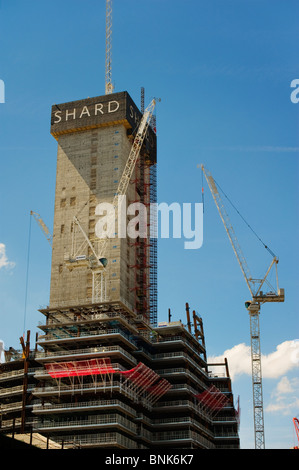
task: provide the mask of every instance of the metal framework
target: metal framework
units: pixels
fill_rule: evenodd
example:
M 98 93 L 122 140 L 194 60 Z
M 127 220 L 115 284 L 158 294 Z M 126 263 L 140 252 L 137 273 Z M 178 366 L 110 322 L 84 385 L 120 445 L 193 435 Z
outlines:
M 141 234 L 146 234 L 145 239 L 143 236 L 137 237 L 136 241 L 131 245 L 135 247 L 135 264 L 130 266 L 135 270 L 134 276 L 135 282 L 134 286 L 131 290 L 135 292 L 135 305 L 136 311 L 146 319 L 153 327 L 157 327 L 157 224 L 157 209 L 156 205 L 157 199 L 157 187 L 156 164 L 147 159 L 147 155 L 140 153 L 139 162 L 135 167 L 135 179 L 130 182 L 135 184 L 136 202 L 140 197 L 140 201 L 146 209 L 146 218 L 142 210 L 139 214 L 140 220 L 139 226 Z M 156 116 L 152 114 L 150 125 L 156 134 Z M 141 109 L 144 113 L 144 87 L 141 90 Z
M 149 255 L 150 259 L 150 322 L 152 326 L 157 326 L 158 315 L 157 310 L 158 309 L 157 302 L 158 304 L 157 297 L 157 168 L 155 162 L 150 168 L 150 208 L 151 206 L 150 215 L 150 251 Z M 152 127 L 156 133 L 156 116 L 153 116 L 152 123 Z
M 125 195 L 131 178 L 138 158 L 140 153 L 141 148 L 144 141 L 145 136 L 151 121 L 152 116 L 155 108 L 156 102 L 154 98 L 146 109 L 143 115 L 138 129 L 131 148 L 129 156 L 120 181 L 118 188 L 114 197 L 113 205 L 117 206 L 118 195 L 119 196 Z
M 298 443 L 298 446 L 295 446 L 295 449 L 299 449 L 299 421 L 297 417 L 294 417 L 293 420 L 293 422 L 295 430 Z
M 143 401 L 143 404 L 148 407 L 150 407 L 157 401 L 171 388 L 171 384 L 165 379 L 161 379 L 159 375 L 151 369 L 144 364 L 140 362 L 136 367 L 128 371 L 121 371 L 120 373 L 127 378 L 126 379 L 122 386 L 127 386 L 127 390 Z
M 265 445 L 264 430 L 263 396 L 262 385 L 261 349 L 260 343 L 259 308 L 257 312 L 249 312 L 250 318 L 251 353 L 252 381 L 253 401 L 254 405 L 253 409 L 254 417 L 255 445 L 257 449 L 263 449 Z
M 195 396 L 200 403 L 201 411 L 207 415 L 211 418 L 216 416 L 223 407 L 229 403 L 229 399 L 216 387 L 213 385 L 203 392 Z
M 245 258 L 243 254 L 234 231 L 215 182 L 211 174 L 201 164 L 201 168 L 204 174 L 221 218 L 230 241 L 237 259 L 250 292 L 252 300 L 245 303 L 250 316 L 251 361 L 252 371 L 253 403 L 255 446 L 256 450 L 265 448 L 264 429 L 263 398 L 262 385 L 261 351 L 260 342 L 260 330 L 259 323 L 260 305 L 266 302 L 284 302 L 284 290 L 279 288 L 277 270 L 278 259 L 274 256 L 270 265 L 263 279 L 253 279 L 251 275 Z M 271 286 L 272 291 L 265 294 L 260 290 L 266 281 L 269 285 L 267 278 L 274 265 L 276 269 L 277 290 Z M 265 246 L 269 252 L 272 252 Z
M 94 359 L 78 361 L 57 362 L 45 364 L 46 369 L 49 374 L 52 378 L 78 377 L 82 376 L 95 375 L 111 374 L 115 373 L 115 371 L 111 364 L 110 358 L 96 358 Z
M 23 392 L 22 396 L 22 400 L 21 423 L 21 430 L 24 434 L 25 431 L 26 413 L 27 396 L 28 386 L 28 377 L 29 365 L 30 345 L 30 331 L 27 331 L 27 340 L 25 345 L 24 338 L 20 336 L 20 342 L 22 346 L 23 353 L 24 367 Z
M 57 382 L 59 395 L 65 388 L 64 380 L 68 379 L 74 391 L 76 384 L 76 379 L 82 388 L 84 377 L 91 377 L 95 388 L 102 387 L 107 388 L 107 384 L 110 389 L 113 384 L 113 378 L 115 371 L 111 364 L 110 357 L 104 358 L 96 358 L 88 360 L 80 361 L 55 362 L 46 364 L 45 365 L 46 370 L 51 377 Z M 100 377 L 100 381 L 98 381 L 98 377 Z
M 114 88 L 112 84 L 112 0 L 106 0 L 106 49 L 105 72 L 105 94 L 111 94 Z
M 135 179 L 130 182 L 135 185 L 135 198 L 134 202 L 139 202 L 147 209 L 145 214 L 143 210 L 139 212 L 139 230 L 140 234 L 131 245 L 135 247 L 135 263 L 129 266 L 134 269 L 134 286 L 131 290 L 135 292 L 135 308 L 138 314 L 143 315 L 148 322 L 150 318 L 149 287 L 149 267 L 149 249 L 150 245 L 148 240 L 148 215 L 150 207 L 149 191 L 150 181 L 150 167 L 145 160 L 145 156 L 142 152 L 135 167 Z
M 165 379 L 161 379 L 158 374 L 141 362 L 135 368 L 125 371 L 115 370 L 112 365 L 109 357 L 104 358 L 95 358 L 87 360 L 73 361 L 66 361 L 47 363 L 45 365 L 46 370 L 51 377 L 58 381 L 60 390 L 61 379 L 68 378 L 74 387 L 76 377 L 81 384 L 84 376 L 100 376 L 103 383 L 106 383 L 106 378 L 108 379 L 108 383 L 112 384 L 114 374 L 117 373 L 125 380 L 121 382 L 121 389 L 135 401 L 141 400 L 145 406 L 150 407 L 166 393 L 171 388 L 171 384 Z M 93 383 L 97 384 L 96 378 Z

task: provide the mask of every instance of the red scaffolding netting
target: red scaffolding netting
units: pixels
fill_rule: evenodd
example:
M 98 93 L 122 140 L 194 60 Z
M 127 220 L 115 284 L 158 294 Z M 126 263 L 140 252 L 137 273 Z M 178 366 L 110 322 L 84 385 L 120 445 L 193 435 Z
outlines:
M 135 393 L 140 397 L 145 399 L 147 403 L 152 405 L 155 402 L 171 388 L 171 384 L 165 379 L 161 379 L 159 375 L 151 369 L 143 364 L 144 363 L 139 363 L 136 367 L 128 371 L 120 372 L 127 378 L 123 385 L 127 385 L 130 390 Z
M 211 386 L 210 388 L 199 394 L 195 395 L 199 401 L 202 408 L 207 414 L 214 415 L 218 413 L 221 409 L 229 403 L 229 399 L 218 389 L 214 386 Z
M 95 375 L 112 374 L 115 372 L 111 364 L 110 358 L 95 358 L 97 359 L 83 360 L 84 361 L 60 362 L 50 363 L 45 365 L 47 371 L 52 378 L 59 378 L 81 376 Z
M 95 359 L 77 361 L 57 362 L 45 364 L 46 370 L 52 378 L 56 379 L 67 378 L 71 378 L 78 377 L 78 379 L 84 376 L 95 376 L 100 375 L 106 377 L 108 375 L 111 381 L 113 374 L 117 373 L 123 378 L 122 387 L 136 399 L 141 397 L 148 405 L 152 405 L 156 401 L 171 388 L 171 384 L 166 379 L 161 379 L 159 375 L 151 369 L 140 362 L 137 366 L 129 370 L 121 371 L 114 369 L 109 358 L 93 358 Z
M 171 387 L 171 385 L 166 379 L 162 379 L 155 385 L 150 389 L 150 394 L 152 398 L 150 400 L 151 404 L 152 404 L 162 397 Z

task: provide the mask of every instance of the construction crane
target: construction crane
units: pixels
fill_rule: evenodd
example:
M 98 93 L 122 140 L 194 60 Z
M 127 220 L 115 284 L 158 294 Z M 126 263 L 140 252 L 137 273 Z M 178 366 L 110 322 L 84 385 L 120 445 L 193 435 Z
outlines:
M 106 273 L 105 269 L 109 261 L 105 256 L 108 242 L 112 234 L 107 230 L 105 236 L 97 239 L 98 248 L 96 249 L 82 227 L 78 218 L 74 216 L 73 223 L 73 235 L 72 252 L 70 256 L 66 255 L 65 260 L 70 269 L 88 264 L 91 269 L 93 274 L 92 289 L 92 303 L 106 300 Z M 113 199 L 112 205 L 114 208 L 114 213 L 111 213 L 107 221 L 107 229 L 112 226 L 110 218 L 114 218 L 118 207 L 118 198 L 125 195 L 143 144 L 156 104 L 156 99 L 153 99 L 145 111 L 142 117 L 136 134 L 124 169 L 116 192 Z M 76 241 L 76 227 L 78 227 L 83 236 L 83 241 L 78 247 Z M 88 246 L 91 250 L 91 256 L 82 255 L 83 250 Z
M 261 348 L 260 345 L 260 334 L 259 317 L 261 304 L 268 302 L 284 302 L 284 289 L 279 289 L 277 269 L 278 260 L 268 247 L 264 245 L 273 256 L 272 261 L 263 279 L 256 279 L 252 278 L 245 258 L 243 254 L 219 193 L 214 179 L 210 173 L 201 164 L 201 168 L 206 179 L 210 190 L 237 259 L 250 292 L 251 296 L 251 300 L 245 302 L 245 306 L 249 312 L 250 320 L 251 355 L 253 398 L 255 449 L 265 449 L 264 428 L 263 397 L 262 390 Z M 271 287 L 271 291 L 265 293 L 261 290 L 265 283 L 269 283 L 267 279 L 270 272 L 274 266 L 276 270 L 276 276 L 277 288 Z
M 142 145 L 152 118 L 156 103 L 156 99 L 153 99 L 149 105 L 144 112 L 138 129 L 135 137 L 124 169 L 116 192 L 113 200 L 112 205 L 116 211 L 118 204 L 118 198 L 125 195 L 137 161 L 139 156 Z M 108 241 L 108 237 L 106 237 L 101 239 L 100 256 L 102 258 L 104 257 Z M 107 227 L 111 226 L 108 219 Z M 113 215 L 110 217 L 114 217 L 114 213 Z
M 52 235 L 41 217 L 37 212 L 31 211 L 30 213 L 35 219 L 44 233 L 50 245 L 52 246 Z
M 112 0 L 106 0 L 106 49 L 105 72 L 105 94 L 111 94 L 114 89 L 112 82 Z
M 299 421 L 297 417 L 294 417 L 293 420 L 293 422 L 295 430 L 298 443 L 298 445 L 293 448 L 295 449 L 299 449 Z

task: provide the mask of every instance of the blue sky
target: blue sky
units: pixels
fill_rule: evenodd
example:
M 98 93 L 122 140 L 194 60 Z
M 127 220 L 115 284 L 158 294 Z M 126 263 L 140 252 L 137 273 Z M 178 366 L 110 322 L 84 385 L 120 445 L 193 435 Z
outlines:
M 256 232 L 280 259 L 278 267 L 280 286 L 286 289 L 285 303 L 263 305 L 260 323 L 263 358 L 265 425 L 266 448 L 290 448 L 295 444 L 292 417 L 299 415 L 298 342 L 298 210 L 299 104 L 291 101 L 291 81 L 298 78 L 298 0 L 113 0 L 113 57 L 112 76 L 116 91 L 128 91 L 136 103 L 140 104 L 140 89 L 144 86 L 146 105 L 154 96 L 162 98 L 157 107 L 158 155 L 158 202 L 201 202 L 202 174 L 196 165 L 203 163 Z M 38 211 L 51 231 L 53 222 L 57 145 L 49 134 L 51 104 L 105 94 L 105 0 L 27 0 L 0 0 L 0 78 L 5 84 L 5 103 L 0 103 L 0 338 L 6 347 L 20 347 L 18 338 L 23 334 L 23 328 L 30 329 L 34 339 L 38 323 L 44 320 L 37 308 L 47 305 L 49 297 L 51 250 L 37 223 L 32 219 L 29 264 L 27 263 L 30 210 Z M 241 448 L 254 448 L 251 381 L 249 368 L 249 316 L 243 305 L 250 295 L 206 183 L 204 183 L 204 243 L 199 250 L 185 250 L 183 239 L 159 240 L 159 321 L 166 320 L 169 307 L 174 319 L 185 321 L 185 302 L 203 317 L 208 357 L 228 357 L 232 375 L 235 400 L 240 395 L 241 413 Z M 236 213 L 227 206 L 231 220 L 253 275 L 259 278 L 264 274 L 272 258 Z M 26 272 L 29 265 L 26 316 L 25 316 Z

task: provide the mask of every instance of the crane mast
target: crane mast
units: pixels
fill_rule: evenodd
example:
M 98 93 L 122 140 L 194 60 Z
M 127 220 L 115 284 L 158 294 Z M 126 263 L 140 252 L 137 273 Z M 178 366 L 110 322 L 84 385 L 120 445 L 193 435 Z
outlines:
M 105 72 L 105 94 L 111 94 L 114 88 L 112 82 L 112 0 L 106 0 L 106 49 Z
M 284 289 L 279 289 L 278 282 L 277 269 L 278 259 L 274 256 L 270 265 L 263 279 L 252 279 L 248 266 L 223 203 L 214 179 L 210 173 L 201 164 L 201 168 L 204 174 L 221 218 L 230 241 L 248 287 L 251 295 L 251 300 L 244 303 L 249 313 L 250 320 L 251 358 L 252 382 L 254 423 L 255 449 L 265 449 L 263 401 L 262 380 L 261 353 L 259 316 L 260 314 L 260 305 L 266 302 L 284 302 Z M 274 265 L 276 269 L 277 288 L 275 289 L 271 286 L 272 290 L 265 294 L 260 290 L 266 281 L 268 283 L 267 278 Z

